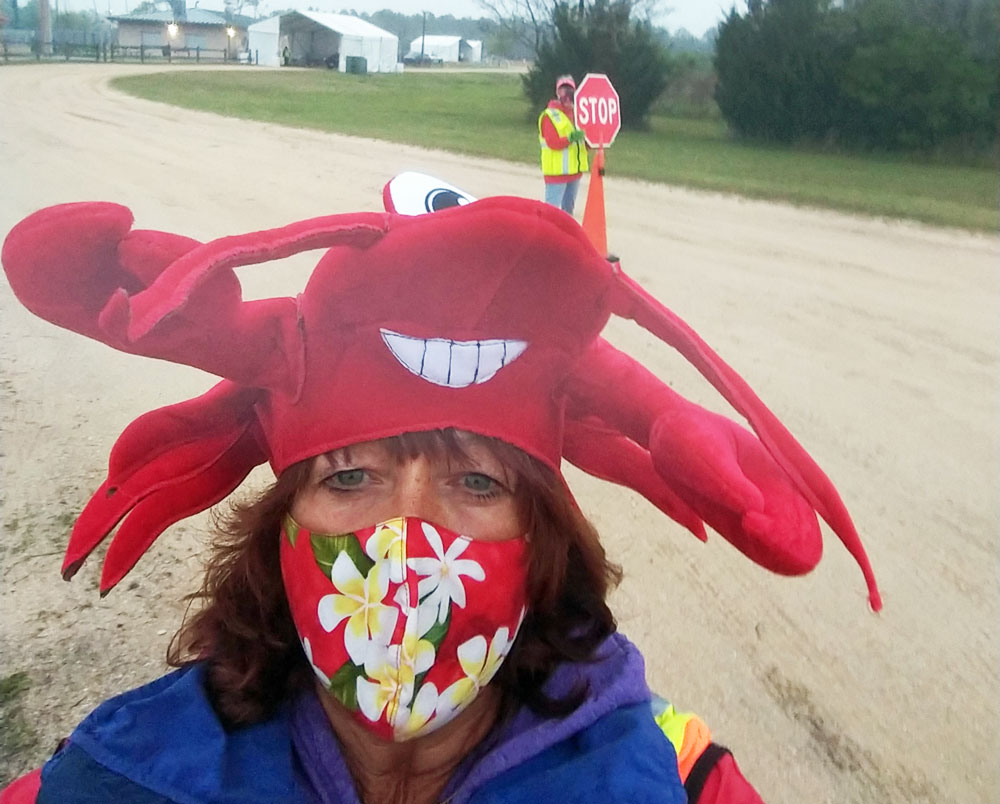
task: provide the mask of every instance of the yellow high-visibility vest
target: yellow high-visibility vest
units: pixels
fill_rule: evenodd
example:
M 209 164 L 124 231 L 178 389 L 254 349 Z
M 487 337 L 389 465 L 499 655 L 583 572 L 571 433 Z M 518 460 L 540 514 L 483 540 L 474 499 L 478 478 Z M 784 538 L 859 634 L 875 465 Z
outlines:
M 566 114 L 557 109 L 546 108 L 539 117 L 538 124 L 539 138 L 541 149 L 541 165 L 543 176 L 573 175 L 587 171 L 589 167 L 588 156 L 585 143 L 570 143 L 566 149 L 560 150 L 555 150 L 548 147 L 542 134 L 542 123 L 546 115 L 550 118 L 559 137 L 567 137 L 575 128 L 573 122 Z
M 655 695 L 652 703 L 654 718 L 661 730 L 673 745 L 677 756 L 679 774 L 682 782 L 686 781 L 695 763 L 711 742 L 711 734 L 706 724 L 696 715 L 688 713 L 678 713 L 671 704 Z

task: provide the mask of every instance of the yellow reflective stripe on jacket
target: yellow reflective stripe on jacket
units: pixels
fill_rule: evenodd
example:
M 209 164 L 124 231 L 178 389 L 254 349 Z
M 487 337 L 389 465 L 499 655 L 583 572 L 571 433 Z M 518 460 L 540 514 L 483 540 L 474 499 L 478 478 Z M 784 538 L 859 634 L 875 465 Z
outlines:
M 573 122 L 566 114 L 557 109 L 546 108 L 539 117 L 538 128 L 541 151 L 541 164 L 543 175 L 549 176 L 560 175 L 573 175 L 587 171 L 589 167 L 585 143 L 570 144 L 566 149 L 555 150 L 548 147 L 542 134 L 542 123 L 546 115 L 550 118 L 559 137 L 567 137 L 575 128 Z
M 681 781 L 685 782 L 696 761 L 711 742 L 711 733 L 706 724 L 696 715 L 689 713 L 678 713 L 672 705 L 660 699 L 659 703 L 663 706 L 662 711 L 657 711 L 657 701 L 654 700 L 654 719 L 664 734 L 673 745 L 677 756 L 679 774 Z

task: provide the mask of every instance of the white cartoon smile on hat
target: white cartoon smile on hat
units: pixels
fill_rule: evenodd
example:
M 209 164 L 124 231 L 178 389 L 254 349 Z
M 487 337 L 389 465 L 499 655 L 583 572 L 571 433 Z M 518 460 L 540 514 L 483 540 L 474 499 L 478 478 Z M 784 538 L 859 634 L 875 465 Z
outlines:
M 461 388 L 488 381 L 503 367 L 510 364 L 522 354 L 529 344 L 525 340 L 499 339 L 460 341 L 444 338 L 418 338 L 382 328 L 380 332 L 384 341 L 395 358 L 410 372 L 434 384 L 451 388 Z

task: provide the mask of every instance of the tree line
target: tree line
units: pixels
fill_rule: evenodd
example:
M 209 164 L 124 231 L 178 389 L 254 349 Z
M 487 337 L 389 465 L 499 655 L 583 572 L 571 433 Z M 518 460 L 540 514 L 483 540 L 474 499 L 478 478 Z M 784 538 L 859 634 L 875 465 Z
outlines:
M 484 58 L 531 60 L 532 66 L 523 77 L 523 91 L 533 110 L 541 108 L 552 95 L 555 77 L 562 74 L 606 73 L 620 93 L 623 125 L 637 129 L 645 126 L 655 104 L 693 94 L 701 97 L 679 105 L 704 112 L 710 97 L 735 137 L 784 143 L 818 143 L 850 148 L 997 153 L 999 25 L 995 0 L 748 0 L 744 14 L 733 9 L 718 27 L 699 39 L 682 30 L 673 35 L 652 23 L 657 0 L 479 0 L 486 14 L 480 20 L 382 10 L 371 14 L 351 12 L 397 35 L 403 52 L 420 34 L 450 34 L 484 41 Z M 0 12 L 22 29 L 37 26 L 37 1 L 0 0 Z M 100 21 L 93 11 L 60 14 L 55 27 L 89 27 Z
M 802 142 L 870 149 L 924 151 L 945 148 L 959 153 L 996 148 L 998 101 L 998 17 L 994 0 L 750 0 L 745 14 L 732 10 L 709 39 L 714 40 L 714 99 L 723 118 L 736 137 L 785 143 Z M 553 2 L 539 38 L 534 66 L 524 78 L 524 92 L 536 107 L 550 95 L 552 82 L 559 73 L 602 72 L 608 74 L 622 97 L 623 126 L 643 127 L 654 104 L 672 84 L 705 67 L 707 57 L 689 45 L 686 57 L 678 57 L 678 45 L 691 43 L 679 36 L 667 42 L 649 20 L 649 6 L 637 0 L 581 0 L 573 3 Z M 489 0 L 522 5 L 550 0 Z

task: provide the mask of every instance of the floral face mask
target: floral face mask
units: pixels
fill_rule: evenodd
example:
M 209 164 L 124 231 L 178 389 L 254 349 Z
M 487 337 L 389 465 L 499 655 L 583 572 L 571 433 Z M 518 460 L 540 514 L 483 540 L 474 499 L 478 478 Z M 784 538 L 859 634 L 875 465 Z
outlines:
M 511 648 L 526 609 L 526 539 L 520 538 L 497 542 L 475 541 L 415 517 L 393 519 L 356 532 L 336 535 L 310 532 L 286 516 L 281 535 L 280 564 L 291 615 L 308 658 L 325 689 L 349 710 L 358 722 L 384 739 L 402 741 L 434 731 L 458 715 L 494 676 Z

